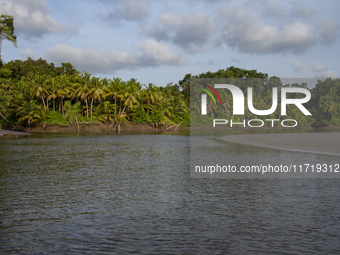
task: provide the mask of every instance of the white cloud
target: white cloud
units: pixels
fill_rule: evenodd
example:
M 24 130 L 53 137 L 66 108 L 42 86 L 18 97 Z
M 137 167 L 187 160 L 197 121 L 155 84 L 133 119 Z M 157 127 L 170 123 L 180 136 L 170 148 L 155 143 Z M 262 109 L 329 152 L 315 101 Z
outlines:
M 316 25 L 319 30 L 319 32 L 322 42 L 327 43 L 334 41 L 339 34 L 340 27 L 339 26 L 333 19 L 322 19 L 324 20 L 319 20 Z
M 78 68 L 89 70 L 99 71 L 107 69 L 123 69 L 130 66 L 136 65 L 137 61 L 133 54 L 123 51 L 118 51 L 114 52 L 107 50 L 95 50 L 89 47 L 84 47 L 80 49 L 75 48 L 64 44 L 60 45 L 55 45 L 54 47 L 48 48 L 43 51 L 44 56 L 47 60 L 58 63 L 65 62 L 69 62 Z
M 121 50 L 122 51 L 97 50 L 87 47 L 79 49 L 64 44 L 62 45 L 55 45 L 54 47 L 48 48 L 43 51 L 44 57 L 49 61 L 56 63 L 69 62 L 79 70 L 85 70 L 89 72 L 100 73 L 107 73 L 125 69 L 135 69 L 140 67 L 166 65 L 182 65 L 187 62 L 182 57 L 171 52 L 169 48 L 151 40 L 148 40 L 139 44 L 140 53 L 133 53 Z
M 49 6 L 45 0 L 11 0 L 13 1 L 0 0 L 0 9 L 2 14 L 12 15 L 14 18 L 14 25 L 17 34 L 23 34 L 29 37 L 40 37 L 44 34 L 51 33 L 60 33 L 75 34 L 78 32 L 78 28 L 74 26 L 70 26 L 60 23 L 51 17 Z
M 220 7 L 216 9 L 222 28 L 222 33 L 221 35 L 226 45 L 245 53 L 256 53 L 260 54 L 267 53 L 293 53 L 297 54 L 306 52 L 311 46 L 316 45 L 316 37 L 312 28 L 308 25 L 303 24 L 297 21 L 283 24 L 277 27 L 271 25 L 267 25 L 259 19 L 253 16 L 251 12 L 243 8 L 234 8 Z
M 20 53 L 21 58 L 25 60 L 30 57 L 31 58 L 33 59 L 35 55 L 33 51 L 30 49 L 28 48 L 24 50 L 19 51 L 21 52 Z
M 114 9 L 115 10 L 102 13 L 99 14 L 103 20 L 108 21 L 126 20 L 129 21 L 137 21 L 139 22 L 150 16 L 149 9 L 149 5 L 146 0 L 112 0 L 113 5 Z
M 274 50 L 285 51 L 291 51 L 295 53 L 302 53 L 312 46 L 316 44 L 316 37 L 314 32 L 309 25 L 305 25 L 299 22 L 294 22 L 283 25 L 280 33 L 276 35 L 276 39 L 275 37 L 272 45 Z
M 314 62 L 313 64 L 312 62 L 312 67 L 314 72 L 320 72 L 327 71 L 327 67 L 320 62 Z
M 169 47 L 163 45 L 159 43 L 152 40 L 148 40 L 144 42 L 139 44 L 139 47 L 144 56 L 144 57 L 151 58 L 155 64 L 156 63 L 166 64 L 173 65 L 182 65 L 186 64 L 186 61 L 182 59 L 183 58 L 179 56 L 174 53 L 174 52 L 170 51 Z
M 158 24 L 148 30 L 144 29 L 143 33 L 147 36 L 150 36 L 159 40 L 169 41 L 185 50 L 190 53 L 196 53 L 204 50 L 209 43 L 213 41 L 213 37 L 216 31 L 216 26 L 214 21 L 209 15 L 201 14 L 188 13 L 183 15 L 166 13 L 167 14 L 160 14 L 157 20 Z
M 293 62 L 294 72 L 299 73 L 305 71 L 306 71 L 307 68 L 305 64 L 295 60 L 293 60 Z
M 320 62 L 315 62 L 313 63 L 312 64 L 312 68 L 314 72 L 314 76 L 317 78 L 326 78 L 330 77 L 333 78 L 337 78 L 338 76 L 338 74 L 337 73 L 333 71 L 328 69 L 325 65 Z

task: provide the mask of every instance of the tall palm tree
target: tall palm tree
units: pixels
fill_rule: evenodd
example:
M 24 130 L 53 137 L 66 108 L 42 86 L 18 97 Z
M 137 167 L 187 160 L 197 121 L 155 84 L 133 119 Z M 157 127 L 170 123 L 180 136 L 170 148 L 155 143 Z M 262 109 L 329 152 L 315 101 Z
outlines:
M 159 95 L 155 85 L 156 84 L 150 83 L 149 82 L 148 86 L 144 86 L 146 87 L 144 91 L 143 92 L 143 97 L 145 101 L 148 105 L 153 104 L 159 100 Z M 149 115 L 149 107 L 147 110 L 147 114 Z
M 63 100 L 70 95 L 70 91 L 71 87 L 69 85 L 69 80 L 67 75 L 60 75 L 62 76 L 57 76 L 57 78 L 56 78 L 59 85 L 59 88 L 57 92 L 57 95 L 59 99 L 59 112 L 60 114 L 60 109 L 63 115 L 64 115 L 64 105 Z
M 134 79 L 130 79 L 132 80 L 128 81 L 127 86 L 125 90 L 125 92 L 123 96 L 125 100 L 124 105 L 125 105 L 124 108 L 120 114 L 121 117 L 125 112 L 126 107 L 128 106 L 132 111 L 134 107 L 134 105 L 139 105 L 138 98 L 140 95 L 140 89 L 139 91 L 140 86 Z
M 185 103 L 183 94 L 179 94 L 175 99 L 175 100 L 171 102 L 172 115 L 177 116 L 180 118 L 182 118 L 182 117 L 189 109 L 186 105 Z
M 211 117 L 213 117 L 217 109 L 217 107 L 213 101 L 214 100 L 208 100 L 207 105 L 207 113 L 210 112 Z
M 46 98 L 48 93 L 46 87 L 46 85 L 48 81 L 48 76 L 46 75 L 36 75 L 28 78 L 30 81 L 31 79 L 32 85 L 31 92 L 32 96 L 39 98 L 41 98 L 41 99 L 43 103 L 44 109 L 46 109 L 46 104 L 44 99 Z
M 48 89 L 49 95 L 47 98 L 49 100 L 53 99 L 52 100 L 53 104 L 53 112 L 55 112 L 55 99 L 58 98 L 59 94 L 59 90 L 60 90 L 59 84 L 57 79 L 53 77 L 49 79 L 49 85 Z
M 113 96 L 113 99 L 115 103 L 115 113 L 114 113 L 116 116 L 117 102 L 118 94 L 121 89 L 122 82 L 120 78 L 114 78 L 114 79 L 110 81 L 107 88 L 106 89 L 106 96 Z
M 338 103 L 336 101 L 328 100 L 330 99 L 326 100 L 321 104 L 321 105 L 324 111 L 331 113 L 331 117 L 333 118 L 334 117 L 334 113 L 337 107 L 338 107 Z
M 85 102 L 86 106 L 87 117 L 88 119 L 88 96 L 90 88 L 89 88 L 91 80 L 91 78 L 90 80 L 91 74 L 85 72 L 85 73 L 82 74 L 80 79 L 80 83 L 75 84 L 76 87 L 77 85 L 77 89 L 74 92 L 75 96 L 79 98 Z
M 91 117 L 92 119 L 92 114 L 93 104 L 94 100 L 101 100 L 101 97 L 103 97 L 105 93 L 103 89 L 103 86 L 101 82 L 100 78 L 94 77 L 91 80 L 91 87 L 88 93 L 89 97 L 91 97 L 91 110 L 90 108 Z

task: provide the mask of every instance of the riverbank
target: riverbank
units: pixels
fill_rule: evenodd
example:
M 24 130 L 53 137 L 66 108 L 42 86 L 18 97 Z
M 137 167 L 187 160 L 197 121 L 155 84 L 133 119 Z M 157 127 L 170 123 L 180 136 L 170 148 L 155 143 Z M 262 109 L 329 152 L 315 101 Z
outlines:
M 234 135 L 227 136 L 220 138 L 224 141 L 242 144 L 258 146 L 263 147 L 293 151 L 316 153 L 336 155 L 340 155 L 340 132 L 332 132 L 328 133 L 291 133 L 269 134 L 256 134 Z
M 0 138 L 5 139 L 18 138 L 18 136 L 26 135 L 30 135 L 30 133 L 24 132 L 12 131 L 8 130 L 4 130 L 0 129 Z
M 140 133 L 170 132 L 177 131 L 198 131 L 202 130 L 217 131 L 252 130 L 253 132 L 257 128 L 244 127 L 240 126 L 230 127 L 225 125 L 216 127 L 208 126 L 192 126 L 180 127 L 178 124 L 170 126 L 160 125 L 156 126 L 152 124 L 125 122 L 118 127 L 118 125 L 99 123 L 82 123 L 65 126 L 66 125 L 52 124 L 48 124 L 44 125 L 40 124 L 35 124 L 28 126 L 17 125 L 14 127 L 7 125 L 0 126 L 0 138 L 5 133 L 17 135 L 26 135 L 30 133 L 112 133 L 118 132 L 129 133 L 135 132 Z M 317 127 L 307 126 L 298 126 L 293 129 L 296 130 L 333 130 L 340 129 L 340 125 L 330 125 L 326 126 L 321 126 Z M 261 130 L 288 130 L 280 126 L 270 127 L 269 125 L 265 127 L 261 127 Z
M 93 123 L 85 124 L 81 123 L 67 126 L 55 124 L 39 125 L 24 126 L 18 125 L 14 127 L 7 126 L 1 131 L 5 131 L 7 133 L 11 132 L 15 132 L 21 134 L 28 132 L 31 133 L 110 133 L 123 132 L 130 133 L 134 132 L 149 133 L 161 132 L 172 131 L 178 131 L 189 130 L 189 127 L 181 127 L 178 125 L 166 126 L 162 125 L 156 126 L 151 124 L 135 123 L 129 122 L 125 122 L 119 126 L 110 124 L 98 123 Z

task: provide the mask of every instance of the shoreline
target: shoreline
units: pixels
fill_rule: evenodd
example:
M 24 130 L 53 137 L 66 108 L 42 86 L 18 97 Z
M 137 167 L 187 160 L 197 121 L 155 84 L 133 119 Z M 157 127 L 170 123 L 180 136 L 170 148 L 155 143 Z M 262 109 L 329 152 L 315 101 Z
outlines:
M 9 126 L 5 126 L 6 129 L 0 129 L 0 137 L 5 133 L 17 135 L 27 135 L 37 133 L 130 133 L 134 132 L 139 133 L 150 133 L 182 131 L 186 130 L 189 131 L 189 127 L 180 127 L 177 125 L 169 126 L 165 126 L 161 125 L 157 127 L 156 126 L 140 123 L 135 123 L 127 122 L 120 125 L 120 131 L 118 131 L 118 127 L 114 125 L 110 124 L 98 123 L 81 124 L 77 125 L 76 124 L 65 126 L 57 124 L 38 125 L 26 126 L 17 125 L 14 128 Z
M 250 131 L 260 130 L 258 129 L 246 127 L 232 127 L 234 128 L 226 127 L 222 128 L 222 127 L 217 128 L 202 126 L 189 126 L 181 127 L 177 125 L 169 126 L 161 125 L 157 126 L 150 124 L 126 122 L 120 125 L 120 130 L 119 132 L 117 126 L 111 124 L 97 123 L 86 123 L 88 124 L 81 123 L 78 125 L 74 124 L 66 126 L 57 124 L 46 124 L 48 125 L 37 124 L 30 126 L 17 125 L 14 127 L 4 125 L 0 126 L 0 138 L 3 134 L 24 135 L 30 135 L 36 133 L 156 133 L 180 131 L 243 131 L 241 130 Z M 333 130 L 340 129 L 340 125 L 330 125 L 328 126 L 315 127 L 309 126 L 300 126 L 294 129 L 294 130 Z M 289 130 L 293 130 L 293 129 L 286 129 L 281 127 L 266 127 L 261 130 L 271 131 L 270 130 L 276 131 Z
M 4 130 L 0 128 L 0 138 L 5 139 L 18 138 L 18 136 L 22 136 L 31 135 L 32 133 L 23 132 L 8 130 Z
M 340 132 L 332 132 L 330 133 L 291 133 L 269 134 L 250 134 L 234 135 L 226 136 L 221 138 L 223 141 L 241 144 L 263 147 L 268 148 L 284 150 L 302 152 L 322 154 L 333 155 L 340 156 Z
M 329 125 L 316 126 L 306 125 L 300 125 L 292 128 L 288 127 L 277 126 L 271 127 L 270 125 L 259 127 L 253 127 L 245 126 L 247 127 L 237 126 L 232 127 L 225 125 L 226 126 L 221 125 L 215 126 L 217 127 L 209 126 L 190 126 L 190 130 L 213 130 L 220 131 L 245 130 L 274 130 L 332 130 L 339 129 L 340 131 L 340 124 L 331 124 Z

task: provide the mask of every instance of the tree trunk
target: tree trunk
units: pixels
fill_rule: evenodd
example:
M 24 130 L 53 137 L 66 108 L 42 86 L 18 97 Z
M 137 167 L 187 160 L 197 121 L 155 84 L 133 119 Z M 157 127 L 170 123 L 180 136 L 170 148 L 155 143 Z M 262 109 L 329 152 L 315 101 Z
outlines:
M 148 102 L 148 107 L 150 104 L 150 99 L 149 97 L 147 104 Z M 149 107 L 147 110 L 147 115 L 149 115 Z
M 115 116 L 116 114 L 116 101 L 117 95 L 115 93 L 115 99 L 114 97 L 115 101 Z
M 94 97 L 92 97 L 91 104 L 91 110 L 90 108 L 91 114 L 91 120 L 92 118 L 92 113 L 93 105 Z
M 12 124 L 0 113 L 0 116 L 4 119 L 11 125 L 14 127 L 16 127 Z
M 119 115 L 122 115 L 124 113 L 125 109 L 127 106 L 129 102 L 131 100 L 131 96 L 130 95 L 128 100 L 129 100 L 128 102 L 127 100 L 127 103 L 124 108 L 121 114 Z
M 86 105 L 87 117 L 88 119 L 88 105 L 87 98 L 85 101 Z
M 46 110 L 46 107 L 45 102 L 43 96 L 41 96 L 44 107 L 44 110 Z
M 78 122 L 77 117 L 75 117 L 78 130 L 78 133 L 80 133 L 79 126 Z

